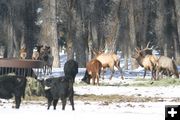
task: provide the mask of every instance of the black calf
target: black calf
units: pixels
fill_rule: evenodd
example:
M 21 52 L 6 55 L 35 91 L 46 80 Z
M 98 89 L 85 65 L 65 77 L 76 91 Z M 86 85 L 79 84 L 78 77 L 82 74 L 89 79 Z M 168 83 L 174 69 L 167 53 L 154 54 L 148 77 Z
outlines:
M 53 106 L 55 110 L 59 99 L 60 97 L 62 104 L 62 110 L 66 110 L 65 109 L 67 99 L 68 97 L 72 106 L 72 110 L 75 110 L 74 105 L 74 95 L 73 84 L 73 80 L 69 79 L 65 78 L 67 77 L 61 76 L 63 77 L 53 78 L 49 78 L 44 81 L 45 91 L 45 96 L 48 100 L 48 108 L 46 109 L 49 109 L 53 101 Z

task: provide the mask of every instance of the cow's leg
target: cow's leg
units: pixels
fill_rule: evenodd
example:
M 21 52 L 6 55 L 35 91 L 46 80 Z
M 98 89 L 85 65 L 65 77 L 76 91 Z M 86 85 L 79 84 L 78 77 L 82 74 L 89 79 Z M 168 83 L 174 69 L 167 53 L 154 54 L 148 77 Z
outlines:
M 56 100 L 53 100 L 53 104 L 54 110 L 56 110 L 57 102 L 58 104 L 58 99 L 54 99 Z
M 54 98 L 50 97 L 48 99 L 48 109 L 47 107 L 48 111 L 50 107 L 53 100 L 53 99 Z
M 18 109 L 19 109 L 21 101 L 21 96 L 15 96 L 15 104 L 16 104 L 15 108 Z
M 75 76 L 73 76 L 73 84 L 75 81 Z
M 64 96 L 62 99 L 61 97 L 62 105 L 62 110 L 65 110 L 66 102 L 66 98 Z
M 71 106 L 72 106 L 72 110 L 75 110 L 74 105 L 74 96 L 73 98 L 74 94 L 74 91 L 70 96 L 69 98 Z

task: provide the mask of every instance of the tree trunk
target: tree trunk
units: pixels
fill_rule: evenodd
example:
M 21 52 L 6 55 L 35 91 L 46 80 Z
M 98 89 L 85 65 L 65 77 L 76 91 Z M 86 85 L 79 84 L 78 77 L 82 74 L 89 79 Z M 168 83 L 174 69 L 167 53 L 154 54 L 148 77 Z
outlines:
M 70 59 L 74 59 L 74 48 L 73 39 L 74 33 L 73 35 L 74 29 L 73 22 L 74 18 L 73 14 L 74 10 L 74 0 L 67 0 L 66 3 L 67 7 L 66 5 L 67 16 L 68 14 L 67 21 L 67 57 L 68 61 Z
M 157 41 L 158 39 L 157 44 L 158 45 L 155 45 L 158 49 L 163 50 L 164 48 L 163 43 L 164 45 L 165 39 L 165 35 L 163 30 L 164 30 L 165 17 L 164 12 L 163 12 L 165 8 L 164 7 L 164 0 L 159 0 L 157 4 L 159 4 L 158 8 L 157 6 L 157 11 L 156 13 L 157 17 L 155 23 L 155 29 L 157 37 Z M 162 50 L 160 54 L 164 54 L 164 50 L 163 52 Z
M 50 46 L 52 51 L 52 55 L 54 56 L 53 67 L 58 67 L 60 66 L 59 59 L 59 51 L 58 47 L 57 32 L 56 15 L 56 0 L 45 0 L 41 3 L 43 4 L 43 10 L 42 15 L 43 21 L 41 29 L 41 43 L 44 45 Z
M 129 29 L 129 34 L 130 42 L 130 46 L 128 51 L 130 52 L 129 55 L 131 55 L 131 52 L 132 54 L 137 46 L 136 43 L 135 28 L 134 14 L 134 10 L 133 1 L 131 0 L 129 0 L 129 11 L 128 15 Z M 133 69 L 137 68 L 137 64 L 136 66 L 137 63 L 136 60 L 132 59 L 131 56 L 129 56 L 132 64 L 131 65 L 131 69 Z
M 176 40 L 174 41 L 175 45 L 174 43 L 175 47 L 175 56 L 177 64 L 180 64 L 180 6 L 179 8 L 180 4 L 180 1 L 178 0 L 174 0 L 174 4 L 175 10 L 174 9 L 175 13 L 174 11 L 175 16 L 175 20 L 174 21 L 176 25 L 177 31 L 177 38 L 173 40 Z
M 175 4 L 175 13 L 177 24 L 178 34 L 179 38 L 178 36 L 179 40 L 180 43 L 180 1 L 178 0 L 174 0 L 175 2 L 174 6 Z

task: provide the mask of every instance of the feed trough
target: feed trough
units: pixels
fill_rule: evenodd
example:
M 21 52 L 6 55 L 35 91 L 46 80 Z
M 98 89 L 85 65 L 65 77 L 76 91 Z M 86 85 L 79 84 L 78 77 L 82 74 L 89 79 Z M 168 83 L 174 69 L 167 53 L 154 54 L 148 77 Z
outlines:
M 37 77 L 39 73 L 40 72 L 37 72 L 35 75 L 35 71 L 34 73 L 33 69 L 40 69 L 43 68 L 43 62 L 40 60 L 39 60 L 23 59 L 25 60 L 21 59 L 17 59 L 13 58 L 10 59 L 6 58 L 1 58 L 0 61 L 0 75 L 2 75 L 10 73 L 15 73 L 17 75 L 24 76 L 28 76 Z M 36 70 L 38 71 L 40 70 Z

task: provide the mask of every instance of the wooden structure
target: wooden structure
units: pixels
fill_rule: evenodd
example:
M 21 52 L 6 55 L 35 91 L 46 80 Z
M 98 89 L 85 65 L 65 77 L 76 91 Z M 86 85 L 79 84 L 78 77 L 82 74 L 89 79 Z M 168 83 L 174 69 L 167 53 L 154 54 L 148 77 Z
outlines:
M 40 60 L 23 59 L 19 59 L 11 58 L 12 59 L 6 58 L 1 58 L 0 61 L 0 75 L 2 75 L 10 73 L 15 73 L 16 75 L 23 76 L 27 76 L 36 77 L 40 74 L 39 70 L 36 70 L 36 74 L 33 69 L 42 69 L 43 67 L 43 62 Z

